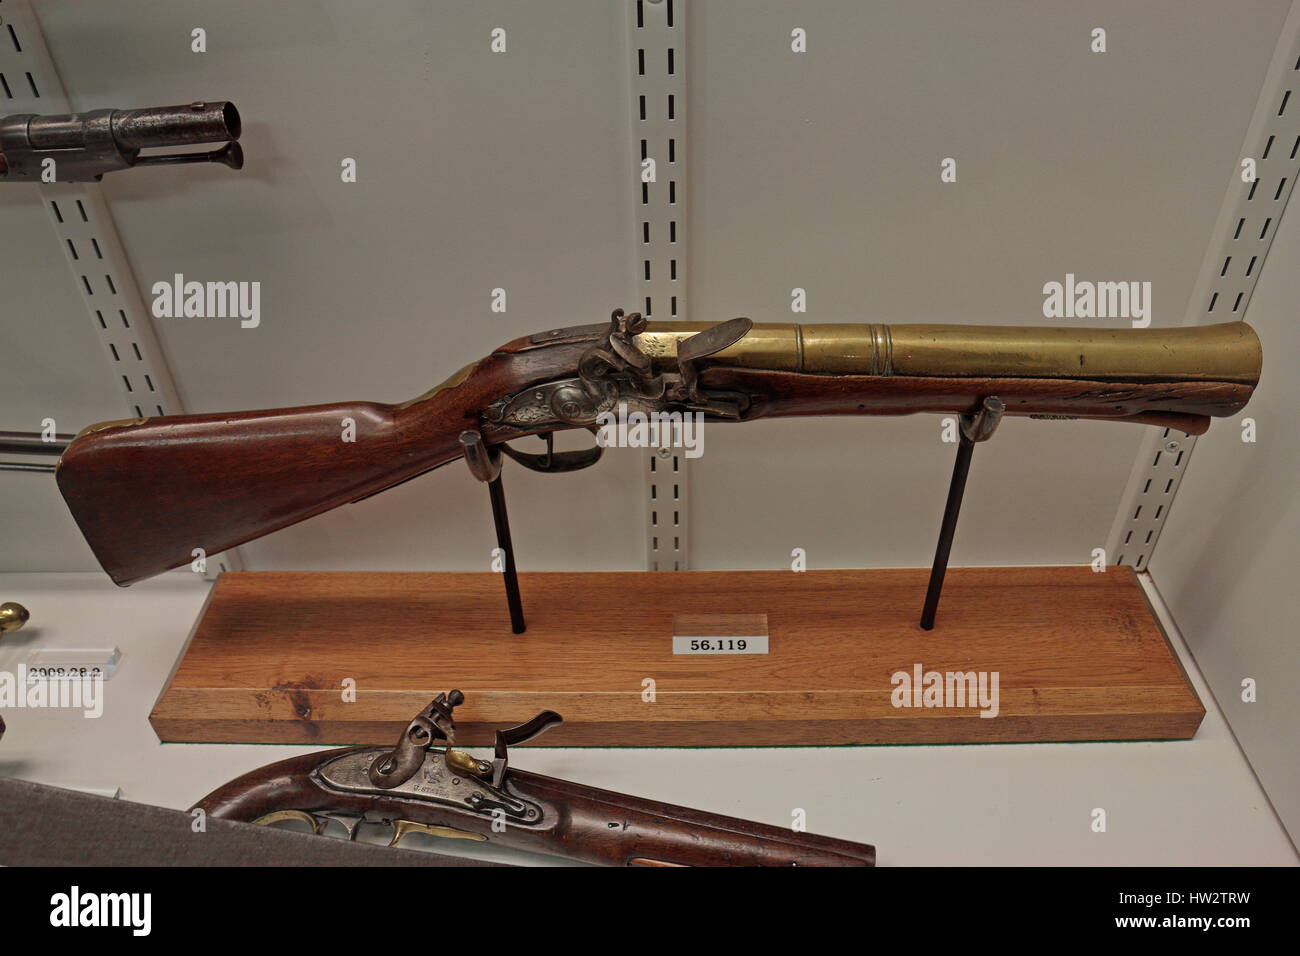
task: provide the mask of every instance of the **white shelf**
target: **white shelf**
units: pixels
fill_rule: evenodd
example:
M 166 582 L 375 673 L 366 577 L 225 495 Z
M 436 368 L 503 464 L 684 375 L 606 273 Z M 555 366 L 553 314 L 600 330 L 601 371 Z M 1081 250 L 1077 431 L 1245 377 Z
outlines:
M 1178 636 L 1175 644 L 1208 712 L 1195 740 L 1170 742 L 742 749 L 525 749 L 515 762 L 528 770 L 776 825 L 788 824 L 794 807 L 806 810 L 811 831 L 877 844 L 881 865 L 1141 865 L 1294 865 L 1300 861 Z M 318 748 L 304 746 L 159 744 L 146 718 L 206 597 L 208 584 L 178 572 L 121 591 L 99 573 L 0 574 L 0 599 L 21 601 L 33 613 L 30 625 L 0 641 L 0 669 L 12 669 L 34 649 L 115 643 L 124 652 L 118 671 L 108 685 L 104 716 L 96 721 L 60 711 L 7 710 L 8 733 L 0 744 L 0 774 L 61 786 L 102 790 L 120 787 L 122 798 L 176 808 L 187 807 L 223 782 L 264 764 Z M 1108 833 L 1092 833 L 1089 814 L 1095 806 L 1107 809 Z M 538 858 L 498 851 L 495 858 L 537 863 Z M 445 852 L 464 853 L 465 847 L 430 843 Z

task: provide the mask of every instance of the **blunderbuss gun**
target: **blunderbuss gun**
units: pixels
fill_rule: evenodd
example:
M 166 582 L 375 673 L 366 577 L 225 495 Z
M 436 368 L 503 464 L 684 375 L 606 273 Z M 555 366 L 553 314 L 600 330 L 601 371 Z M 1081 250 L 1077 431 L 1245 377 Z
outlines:
M 609 323 L 551 330 L 511 341 L 419 397 L 400 404 L 349 402 L 263 411 L 131 419 L 91 425 L 72 440 L 57 465 L 57 484 L 89 545 L 112 579 L 122 586 L 190 562 L 195 548 L 210 555 L 384 490 L 461 457 L 487 454 L 498 467 L 501 452 L 534 471 L 565 472 L 595 464 L 603 448 L 556 452 L 552 434 L 573 428 L 595 431 L 602 417 L 631 410 L 658 417 L 699 413 L 705 422 L 748 422 L 781 416 L 935 413 L 973 416 L 993 405 L 1008 416 L 1114 420 L 1203 433 L 1213 416 L 1232 416 L 1246 405 L 1259 379 L 1263 355 L 1257 333 L 1243 322 L 1165 330 L 856 324 L 756 324 L 742 317 L 714 325 L 648 321 L 616 309 Z M 546 442 L 543 452 L 519 451 L 509 441 L 540 435 Z M 340 441 L 345 419 L 355 424 L 355 441 Z
M 517 727 L 496 731 L 493 760 L 481 760 L 456 748 L 453 710 L 465 700 L 460 690 L 437 696 L 408 726 L 393 747 L 362 747 L 328 750 L 281 761 L 237 778 L 208 795 L 194 807 L 214 818 L 269 825 L 296 819 L 321 835 L 334 822 L 353 841 L 364 824 L 391 827 L 391 847 L 412 833 L 480 842 L 600 865 L 639 866 L 875 866 L 875 847 L 642 799 L 510 768 L 507 750 L 562 722 L 558 714 L 546 710 Z
M 0 118 L 0 182 L 75 182 L 100 181 L 104 174 L 137 166 L 216 163 L 238 170 L 244 165 L 240 144 L 241 122 L 237 108 L 230 102 L 197 102 L 186 105 L 126 110 L 104 109 L 81 113 L 54 115 L 19 114 Z M 222 144 L 208 152 L 162 152 L 143 154 L 143 150 L 160 150 L 203 144 Z

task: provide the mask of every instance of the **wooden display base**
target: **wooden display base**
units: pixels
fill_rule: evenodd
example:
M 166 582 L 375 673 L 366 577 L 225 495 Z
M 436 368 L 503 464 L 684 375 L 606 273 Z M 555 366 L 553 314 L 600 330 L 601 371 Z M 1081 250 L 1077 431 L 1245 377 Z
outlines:
M 566 722 L 538 739 L 543 745 L 716 746 L 1106 740 L 1192 737 L 1205 714 L 1129 568 L 1036 567 L 951 569 L 934 631 L 922 631 L 917 622 L 928 570 L 879 570 L 643 573 L 535 573 L 519 575 L 528 631 L 511 635 L 499 575 L 484 573 L 228 573 L 219 579 L 150 721 L 162 741 L 390 744 L 435 693 L 459 687 L 467 696 L 456 717 L 459 744 L 490 744 L 492 730 L 553 708 Z M 998 672 L 998 715 L 984 719 L 978 707 L 898 707 L 895 673 L 913 674 L 918 664 L 923 672 Z M 768 654 L 673 655 L 674 621 L 680 637 L 770 637 Z M 344 686 L 355 681 L 355 702 L 344 702 Z

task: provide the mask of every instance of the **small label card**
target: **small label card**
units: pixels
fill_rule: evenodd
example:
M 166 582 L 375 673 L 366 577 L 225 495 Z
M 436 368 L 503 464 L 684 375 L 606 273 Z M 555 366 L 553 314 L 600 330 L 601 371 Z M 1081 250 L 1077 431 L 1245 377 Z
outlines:
M 724 655 L 749 654 L 769 654 L 769 640 L 767 618 L 765 614 L 676 614 L 673 619 L 673 655 L 687 654 Z
M 26 662 L 26 675 L 29 683 L 36 681 L 85 678 L 106 680 L 113 675 L 122 653 L 116 646 L 111 648 L 63 649 L 36 650 L 31 653 Z

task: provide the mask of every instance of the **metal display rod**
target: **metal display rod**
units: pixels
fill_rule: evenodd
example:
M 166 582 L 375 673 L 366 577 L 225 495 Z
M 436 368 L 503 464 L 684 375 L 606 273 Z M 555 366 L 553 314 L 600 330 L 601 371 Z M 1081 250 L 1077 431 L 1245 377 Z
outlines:
M 46 440 L 43 434 L 36 432 L 0 431 L 0 454 L 41 455 L 60 456 L 74 436 L 67 434 L 56 434 L 53 441 Z M 56 465 L 15 461 L 0 461 L 0 471 L 51 473 L 55 471 Z
M 502 459 L 500 451 L 486 446 L 477 430 L 467 430 L 460 433 L 459 440 L 464 450 L 464 458 L 471 473 L 476 479 L 487 483 L 498 545 L 504 556 L 503 576 L 513 634 L 521 634 L 526 630 L 526 624 L 523 615 L 515 562 L 501 477 Z
M 980 411 L 973 415 L 962 415 L 960 422 L 960 438 L 927 592 L 920 622 L 921 629 L 932 630 L 946 572 L 973 451 L 975 444 L 987 440 L 996 429 L 1005 410 L 1005 404 L 997 397 L 987 397 L 983 402 Z
M 56 434 L 53 441 L 46 440 L 40 432 L 0 431 L 0 453 L 17 454 L 30 454 L 61 455 L 74 436 L 69 434 Z

